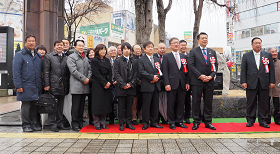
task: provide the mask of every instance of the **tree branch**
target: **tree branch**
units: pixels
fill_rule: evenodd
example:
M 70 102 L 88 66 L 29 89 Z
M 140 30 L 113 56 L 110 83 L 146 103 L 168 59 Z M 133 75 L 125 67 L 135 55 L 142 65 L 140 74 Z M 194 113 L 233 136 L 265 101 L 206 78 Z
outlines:
M 172 4 L 172 0 L 169 0 L 168 6 L 164 9 L 164 13 L 167 14 L 167 13 L 171 8 Z

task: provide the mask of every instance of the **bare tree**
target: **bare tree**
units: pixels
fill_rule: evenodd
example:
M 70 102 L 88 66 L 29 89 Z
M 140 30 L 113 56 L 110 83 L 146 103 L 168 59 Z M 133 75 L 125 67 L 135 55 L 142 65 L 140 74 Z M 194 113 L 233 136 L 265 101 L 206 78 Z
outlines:
M 197 46 L 198 46 L 197 38 L 198 32 L 199 34 L 200 23 L 202 15 L 203 2 L 207 1 L 211 2 L 216 5 L 220 7 L 224 7 L 228 9 L 230 13 L 233 13 L 231 14 L 235 15 L 235 10 L 236 6 L 234 2 L 233 4 L 234 5 L 230 7 L 225 4 L 222 4 L 220 3 L 216 0 L 193 0 L 193 6 L 195 17 L 194 25 L 193 30 L 193 48 Z
M 158 25 L 159 33 L 159 42 L 163 42 L 165 45 L 166 41 L 165 28 L 166 15 L 171 8 L 172 4 L 172 0 L 169 0 L 168 6 L 165 8 L 164 9 L 163 0 L 156 0 L 157 8 L 158 17 L 159 27 Z
M 71 44 L 75 41 L 74 38 L 75 40 L 76 31 L 80 24 L 83 19 L 85 19 L 89 21 L 89 22 L 93 22 L 94 19 L 90 18 L 89 14 L 92 13 L 92 14 L 96 14 L 103 9 L 107 8 L 108 6 L 109 0 L 86 0 L 88 1 L 82 0 L 65 0 L 65 9 L 64 11 L 65 15 L 64 20 L 65 18 L 65 26 L 67 35 L 66 35 L 68 40 L 70 40 Z
M 150 36 L 152 28 L 153 21 L 152 20 L 152 12 L 153 0 L 135 0 L 134 2 L 135 6 L 136 20 L 135 26 L 136 24 L 136 43 L 140 45 L 141 45 L 146 41 L 150 39 Z

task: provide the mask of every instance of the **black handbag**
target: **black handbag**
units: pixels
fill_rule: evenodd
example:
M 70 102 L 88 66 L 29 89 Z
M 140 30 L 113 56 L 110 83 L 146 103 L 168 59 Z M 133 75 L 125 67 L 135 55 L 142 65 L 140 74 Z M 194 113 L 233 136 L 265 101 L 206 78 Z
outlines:
M 56 105 L 58 101 L 58 99 L 48 91 L 47 90 L 44 94 L 40 94 L 39 97 L 38 102 L 37 100 L 36 105 L 41 106 L 57 107 L 56 106 Z

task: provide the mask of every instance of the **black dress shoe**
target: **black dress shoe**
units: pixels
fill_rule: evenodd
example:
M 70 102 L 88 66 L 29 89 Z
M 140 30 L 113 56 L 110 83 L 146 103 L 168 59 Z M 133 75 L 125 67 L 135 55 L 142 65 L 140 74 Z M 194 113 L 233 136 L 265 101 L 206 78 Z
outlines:
M 105 125 L 101 127 L 104 129 L 108 129 L 109 128 Z
M 135 129 L 132 125 L 133 124 L 126 124 L 126 128 L 128 128 L 132 130 L 136 130 Z
M 138 122 L 135 120 L 133 120 L 132 123 L 134 125 L 138 125 Z
M 142 123 L 142 120 L 140 120 L 140 123 Z
M 252 123 L 248 122 L 246 125 L 246 127 L 250 127 L 254 126 L 254 123 Z
M 96 130 L 101 130 L 101 127 L 100 126 L 96 126 Z
M 124 124 L 120 124 L 119 130 L 122 131 L 124 131 Z
M 63 125 L 57 125 L 57 128 L 61 130 L 69 130 L 70 128 L 71 127 L 67 127 Z
M 185 123 L 190 124 L 190 122 L 189 118 L 186 118 L 185 121 Z
M 162 128 L 164 127 L 157 124 L 155 125 L 150 125 L 150 127 L 161 128 Z
M 186 126 L 182 123 L 175 123 L 175 126 L 183 128 L 189 128 Z
M 266 128 L 270 128 L 270 126 L 266 123 L 259 123 L 259 126 Z
M 275 124 L 280 125 L 280 122 L 275 122 Z
M 192 130 L 197 130 L 199 128 L 199 124 L 193 124 Z
M 51 126 L 51 131 L 55 132 L 59 132 L 59 130 L 57 126 Z
M 35 127 L 32 127 L 33 131 L 41 131 L 42 129 L 42 127 L 37 126 L 33 126 Z
M 215 128 L 212 124 L 205 124 L 205 128 L 208 128 L 212 130 L 216 130 L 216 126 Z
M 169 124 L 170 129 L 176 130 L 174 129 L 176 128 L 175 124 Z
M 74 126 L 73 125 L 72 130 L 77 132 L 81 130 L 80 129 L 78 126 Z
M 33 129 L 29 127 L 25 127 L 24 129 L 23 127 L 23 132 L 33 132 Z
M 143 125 L 142 130 L 146 130 L 148 127 L 148 125 Z

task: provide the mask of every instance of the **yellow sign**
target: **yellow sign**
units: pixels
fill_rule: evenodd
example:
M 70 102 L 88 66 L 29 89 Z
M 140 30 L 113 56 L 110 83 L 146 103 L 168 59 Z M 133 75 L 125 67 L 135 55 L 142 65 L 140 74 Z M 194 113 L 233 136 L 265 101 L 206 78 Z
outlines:
M 22 43 L 23 42 L 14 42 L 14 49 L 16 49 L 18 44 L 20 44 L 20 48 L 22 49 L 23 48 Z
M 87 48 L 93 48 L 93 36 L 91 36 L 87 35 Z

